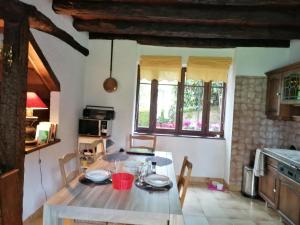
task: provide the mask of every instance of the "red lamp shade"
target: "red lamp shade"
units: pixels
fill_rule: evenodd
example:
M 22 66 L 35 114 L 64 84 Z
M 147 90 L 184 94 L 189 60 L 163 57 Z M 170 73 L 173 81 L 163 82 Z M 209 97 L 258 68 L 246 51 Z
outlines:
M 48 109 L 46 105 L 35 92 L 27 92 L 27 97 L 26 108 L 35 109 Z

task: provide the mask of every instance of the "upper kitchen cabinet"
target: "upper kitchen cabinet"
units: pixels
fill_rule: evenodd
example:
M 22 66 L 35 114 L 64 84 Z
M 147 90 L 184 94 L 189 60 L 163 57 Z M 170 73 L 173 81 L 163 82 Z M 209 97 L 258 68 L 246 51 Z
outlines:
M 269 119 L 280 120 L 293 120 L 300 121 L 300 62 L 297 63 L 290 65 L 274 70 L 270 71 L 266 73 L 267 77 L 267 85 L 266 108 L 266 114 Z

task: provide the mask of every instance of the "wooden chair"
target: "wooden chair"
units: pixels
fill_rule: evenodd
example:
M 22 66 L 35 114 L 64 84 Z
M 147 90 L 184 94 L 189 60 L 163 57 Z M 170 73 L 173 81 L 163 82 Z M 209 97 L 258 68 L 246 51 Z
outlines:
M 68 186 L 71 180 L 72 181 L 78 174 L 79 176 L 80 169 L 79 171 L 80 166 L 79 165 L 79 161 L 78 157 L 76 153 L 69 153 L 60 158 L 59 159 L 59 164 L 61 173 L 63 180 L 65 186 Z M 109 223 L 103 222 L 94 222 L 82 220 L 67 220 L 65 224 L 68 224 L 89 225 L 95 224 L 100 225 L 106 225 Z M 76 168 L 68 174 L 66 174 L 65 166 L 70 160 L 75 160 L 76 164 Z
M 183 162 L 179 178 L 178 179 L 177 185 L 178 189 L 181 206 L 182 208 L 184 202 L 187 190 L 190 180 L 192 169 L 192 163 L 188 161 L 188 157 L 186 156 L 185 155 Z
M 59 159 L 59 164 L 62 177 L 64 185 L 64 186 L 68 186 L 71 180 L 72 181 L 79 173 L 79 160 L 76 153 L 69 153 L 60 158 Z M 66 174 L 65 166 L 70 160 L 75 160 L 76 164 L 76 165 L 75 169 L 68 174 Z
M 152 135 L 131 135 L 130 133 L 130 148 L 142 148 L 149 149 L 153 151 L 155 151 L 156 145 L 156 136 Z M 149 142 L 152 144 L 150 146 L 144 145 L 134 145 L 134 140 Z

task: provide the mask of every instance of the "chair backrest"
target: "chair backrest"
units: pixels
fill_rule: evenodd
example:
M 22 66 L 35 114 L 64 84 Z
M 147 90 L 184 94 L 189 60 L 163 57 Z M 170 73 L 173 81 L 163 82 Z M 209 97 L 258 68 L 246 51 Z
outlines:
M 155 151 L 156 143 L 156 136 L 152 135 L 131 135 L 130 133 L 130 148 L 144 148 L 149 149 L 153 151 Z M 134 142 L 136 139 L 139 142 L 143 142 L 144 140 L 145 144 L 147 144 L 148 142 L 149 145 L 135 145 Z
M 186 156 L 185 155 L 183 162 L 179 178 L 178 179 L 177 185 L 178 189 L 181 206 L 182 207 L 183 205 L 187 190 L 190 180 L 192 169 L 192 163 L 188 161 L 188 157 Z
M 62 177 L 65 186 L 67 186 L 68 185 L 70 181 L 74 179 L 79 173 L 79 163 L 78 158 L 76 153 L 69 153 L 60 158 L 59 159 L 59 164 Z M 65 165 L 71 160 L 75 160 L 76 164 L 76 168 L 74 170 L 67 174 L 65 169 Z

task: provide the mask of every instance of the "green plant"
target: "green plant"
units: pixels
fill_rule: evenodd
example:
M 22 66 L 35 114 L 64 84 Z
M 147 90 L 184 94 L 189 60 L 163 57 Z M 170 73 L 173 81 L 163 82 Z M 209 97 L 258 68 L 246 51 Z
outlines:
M 141 127 L 148 127 L 149 125 L 149 119 L 150 115 L 149 111 L 140 111 L 139 113 L 138 122 L 138 126 Z

